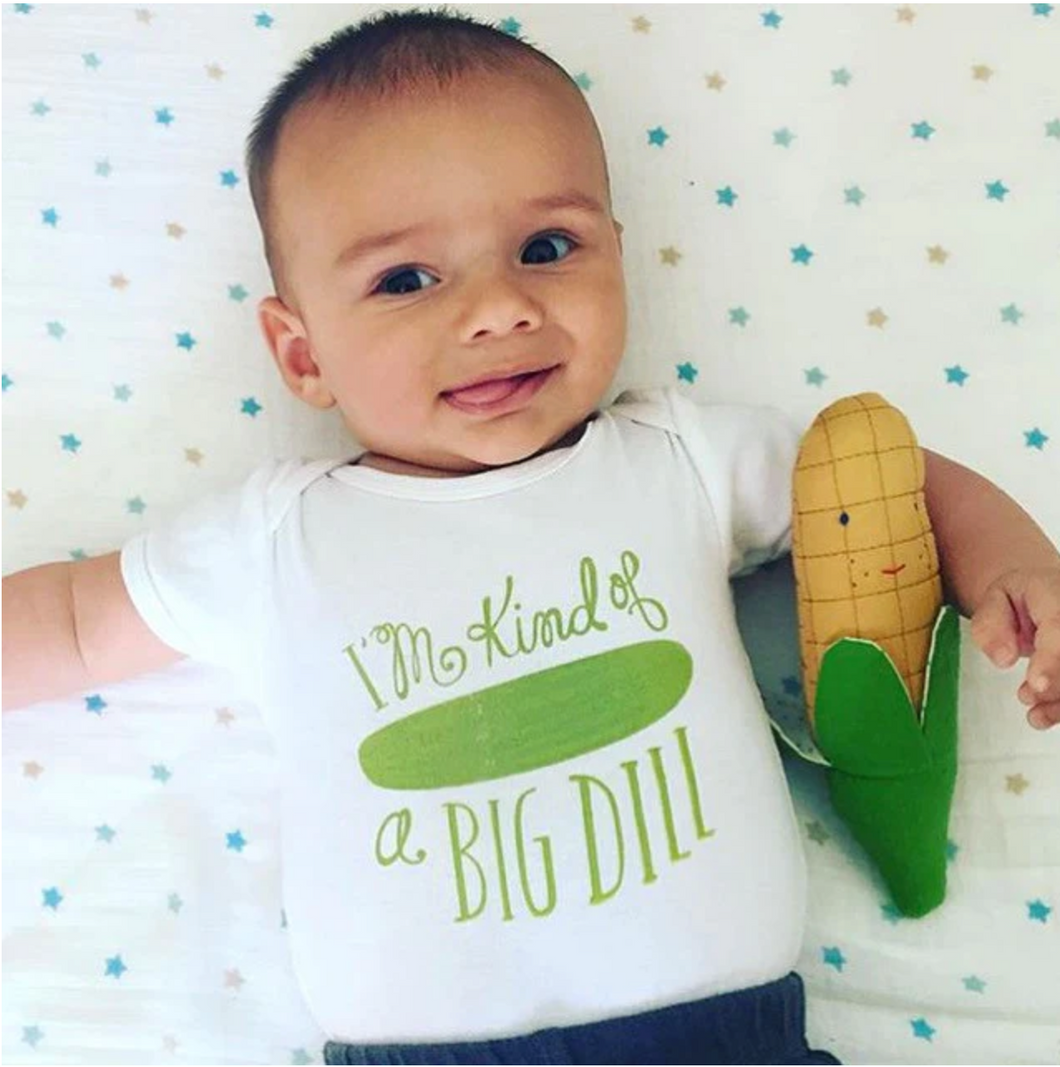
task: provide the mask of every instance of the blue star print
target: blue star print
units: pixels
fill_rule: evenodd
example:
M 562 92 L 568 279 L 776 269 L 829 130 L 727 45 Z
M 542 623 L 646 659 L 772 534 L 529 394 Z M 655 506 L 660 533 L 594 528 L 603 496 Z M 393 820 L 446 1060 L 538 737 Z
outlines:
M 56 228 L 59 217 L 55 208 L 53 207 L 41 210 L 42 223 Z
M 1010 190 L 1004 186 L 1002 182 L 1000 180 L 989 183 L 984 183 L 987 191 L 987 199 L 995 199 L 1003 202 L 1005 196 Z
M 48 114 L 51 109 L 42 98 L 31 104 L 31 110 L 33 114 L 41 116 Z
M 174 121 L 174 117 L 168 106 L 155 110 L 155 117 L 156 123 L 161 124 L 167 127 Z
M 763 27 L 774 28 L 779 28 L 783 17 L 778 14 L 774 9 L 760 14 L 763 21 Z
M 177 893 L 170 893 L 168 900 L 168 908 L 175 913 L 179 913 L 180 908 L 183 906 L 183 902 Z
M 76 453 L 82 442 L 72 434 L 61 435 L 62 447 L 63 450 Z
M 86 711 L 100 715 L 107 705 L 104 699 L 98 693 L 85 698 Z
M 1053 5 L 1046 3 L 1033 3 L 1032 6 L 1034 16 L 1041 16 L 1048 17 L 1051 13 L 1053 9 Z
M 5 372 L 0 379 L 0 383 L 2 383 L 2 392 L 6 392 L 13 383 L 13 381 Z
M 925 120 L 912 125 L 913 137 L 921 139 L 928 140 L 935 131 Z
M 53 910 L 57 910 L 59 904 L 63 898 L 57 887 L 51 887 L 42 891 L 43 901 L 43 906 L 52 908 Z
M 931 1041 L 936 1031 L 923 1017 L 909 1021 L 912 1028 L 915 1037 Z
M 895 925 L 903 919 L 903 915 L 894 903 L 889 903 L 881 906 L 881 913 L 885 921 L 889 922 L 890 924 Z
M 243 398 L 242 403 L 241 412 L 255 417 L 260 410 L 263 410 L 262 406 L 253 398 Z
M 1051 912 L 1052 908 L 1044 903 L 1039 897 L 1037 900 L 1027 902 L 1028 914 L 1028 919 L 1040 922 L 1044 924 Z
M 827 377 L 817 366 L 805 372 L 805 376 L 806 384 L 821 386 Z
M 852 78 L 852 74 L 845 68 L 840 68 L 831 72 L 832 82 L 834 85 L 848 86 Z
M 132 392 L 129 386 L 122 384 L 124 385 L 114 386 L 114 399 L 125 402 L 129 400 Z
M 1044 445 L 1049 439 L 1048 435 L 1045 435 L 1040 429 L 1036 427 L 1032 431 L 1024 432 L 1026 440 L 1026 446 L 1035 448 L 1039 451 L 1043 449 Z
M 807 265 L 814 254 L 806 245 L 800 243 L 800 246 L 790 249 L 792 256 L 792 262 Z
M 838 947 L 822 948 L 822 957 L 825 965 L 834 966 L 837 972 L 841 972 L 846 961 Z
M 694 365 L 689 362 L 684 363 L 676 366 L 679 380 L 694 382 L 699 370 Z
M 85 66 L 90 69 L 98 69 L 101 64 L 101 60 L 95 52 L 83 54 L 82 56 Z
M 857 185 L 844 190 L 845 202 L 854 204 L 856 206 L 860 207 L 861 203 L 865 196 L 865 194 Z
M 959 851 L 959 846 L 953 841 L 948 839 L 945 848 L 945 854 L 948 862 L 954 862 Z
M 66 332 L 65 327 L 59 321 L 50 321 L 46 325 L 49 335 L 57 339 L 62 339 Z
M 97 835 L 97 840 L 103 841 L 107 843 L 111 842 L 116 834 L 114 830 L 107 825 L 104 824 L 95 828 L 95 831 Z
M 1060 118 L 1057 118 L 1050 121 L 1045 124 L 1046 136 L 1055 138 L 1060 140 Z
M 291 1063 L 297 1065 L 311 1064 L 313 1062 L 312 1058 L 308 1055 L 305 1049 L 301 1047 L 292 1051 L 292 1056 Z
M 584 91 L 588 91 L 592 86 L 592 81 L 586 72 L 581 72 L 574 77 L 574 79 L 577 85 Z
M 34 5 L 26 3 L 15 3 L 14 7 L 15 13 L 28 14 L 32 12 Z
M 230 169 L 220 172 L 220 179 L 222 186 L 229 188 L 233 188 L 239 183 L 239 178 L 233 170 Z
M 229 298 L 237 302 L 243 302 L 249 295 L 247 290 L 240 284 L 228 286 L 228 292 Z
M 716 190 L 717 202 L 719 205 L 723 205 L 731 207 L 734 206 L 735 200 L 738 199 L 738 195 L 732 189 L 730 185 L 722 189 Z
M 964 382 L 970 375 L 958 365 L 953 366 L 945 368 L 946 378 L 947 383 L 954 383 L 962 387 Z
M 44 1033 L 38 1026 L 33 1025 L 28 1027 L 23 1027 L 23 1034 L 22 1041 L 30 1045 L 31 1047 L 36 1048 L 38 1042 L 43 1039 Z M 31 5 L 17 5 L 24 7 L 28 7 Z
M 786 148 L 790 146 L 791 142 L 795 137 L 795 134 L 785 127 L 773 132 L 773 138 L 774 144 L 780 145 Z
M 1025 314 L 1018 309 L 1017 305 L 1011 304 L 1000 309 L 1002 321 L 1018 325 L 1020 320 Z
M 120 979 L 122 975 L 128 968 L 123 962 L 119 954 L 114 957 L 108 958 L 106 962 L 105 976 L 113 976 Z
M 730 324 L 735 324 L 741 327 L 745 327 L 751 316 L 742 306 L 728 310 Z
M 175 335 L 177 340 L 177 346 L 190 351 L 194 347 L 197 342 L 189 332 L 185 331 Z
M 157 765 L 152 765 L 152 778 L 165 784 L 172 775 L 168 768 L 162 763 Z
M 268 13 L 263 11 L 255 16 L 255 26 L 263 28 L 271 28 L 274 20 Z
M 518 36 L 522 28 L 521 23 L 513 17 L 507 17 L 498 24 L 498 29 L 511 36 Z
M 648 136 L 649 144 L 662 147 L 669 138 L 668 134 L 663 127 L 658 126 L 648 131 Z
M 974 975 L 963 978 L 962 980 L 966 990 L 979 993 L 984 991 L 986 984 L 982 979 Z
M 145 503 L 138 496 L 127 501 L 127 510 L 132 513 L 137 514 L 142 514 L 146 507 Z
M 109 159 L 105 159 L 96 162 L 95 167 L 95 172 L 97 176 L 109 177 L 113 169 Z
M 239 852 L 245 847 L 246 841 L 240 830 L 226 834 L 226 847 Z

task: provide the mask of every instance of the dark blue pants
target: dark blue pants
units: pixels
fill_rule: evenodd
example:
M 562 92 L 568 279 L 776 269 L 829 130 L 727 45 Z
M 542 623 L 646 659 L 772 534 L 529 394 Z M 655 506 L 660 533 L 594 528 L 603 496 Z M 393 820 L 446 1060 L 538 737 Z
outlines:
M 454 1065 L 461 1064 L 835 1064 L 840 1062 L 828 1053 L 809 1050 L 805 1036 L 805 1003 L 801 979 L 796 974 L 758 987 L 625 1017 L 576 1026 L 550 1028 L 520 1037 L 456 1043 L 358 1046 L 328 1041 L 324 1050 L 324 1063 L 387 1065 L 420 1064 Z

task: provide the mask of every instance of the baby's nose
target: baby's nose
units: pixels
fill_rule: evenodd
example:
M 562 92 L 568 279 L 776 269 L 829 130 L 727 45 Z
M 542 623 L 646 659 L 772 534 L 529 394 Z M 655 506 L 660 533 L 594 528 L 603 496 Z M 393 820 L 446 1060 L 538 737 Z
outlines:
M 476 341 L 491 337 L 499 337 L 518 332 L 530 332 L 541 327 L 544 317 L 543 308 L 523 283 L 509 271 L 487 271 L 469 287 L 470 291 L 463 328 L 464 337 L 469 341 Z

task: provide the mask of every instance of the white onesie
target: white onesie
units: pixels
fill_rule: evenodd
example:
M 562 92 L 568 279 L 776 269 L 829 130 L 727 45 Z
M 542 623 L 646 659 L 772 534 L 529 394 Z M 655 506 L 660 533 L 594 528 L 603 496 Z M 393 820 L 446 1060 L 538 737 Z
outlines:
M 284 900 L 294 964 L 310 1009 L 329 1039 L 354 1043 L 474 1040 L 623 1015 L 771 981 L 791 971 L 801 944 L 805 891 L 802 854 L 781 764 L 736 626 L 728 579 L 790 548 L 790 483 L 798 433 L 776 410 L 734 406 L 699 407 L 670 389 L 626 394 L 592 421 L 577 444 L 513 466 L 455 479 L 424 479 L 386 473 L 342 460 L 269 462 L 236 489 L 210 498 L 122 548 L 122 570 L 131 597 L 149 626 L 174 649 L 233 668 L 274 734 L 281 767 Z

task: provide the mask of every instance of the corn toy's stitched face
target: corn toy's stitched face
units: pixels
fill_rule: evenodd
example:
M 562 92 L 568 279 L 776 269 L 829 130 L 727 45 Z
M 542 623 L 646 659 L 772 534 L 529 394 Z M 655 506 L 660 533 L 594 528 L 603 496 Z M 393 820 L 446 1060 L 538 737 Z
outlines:
M 625 342 L 625 296 L 618 231 L 610 210 L 606 164 L 591 116 L 576 90 L 549 74 L 531 71 L 506 75 L 469 75 L 442 92 L 428 90 L 377 103 L 320 102 L 295 114 L 282 133 L 272 182 L 273 226 L 302 336 L 287 348 L 309 377 L 284 374 L 292 391 L 316 407 L 338 404 L 352 433 L 393 470 L 465 473 L 519 461 L 560 441 L 598 406 L 614 376 Z

